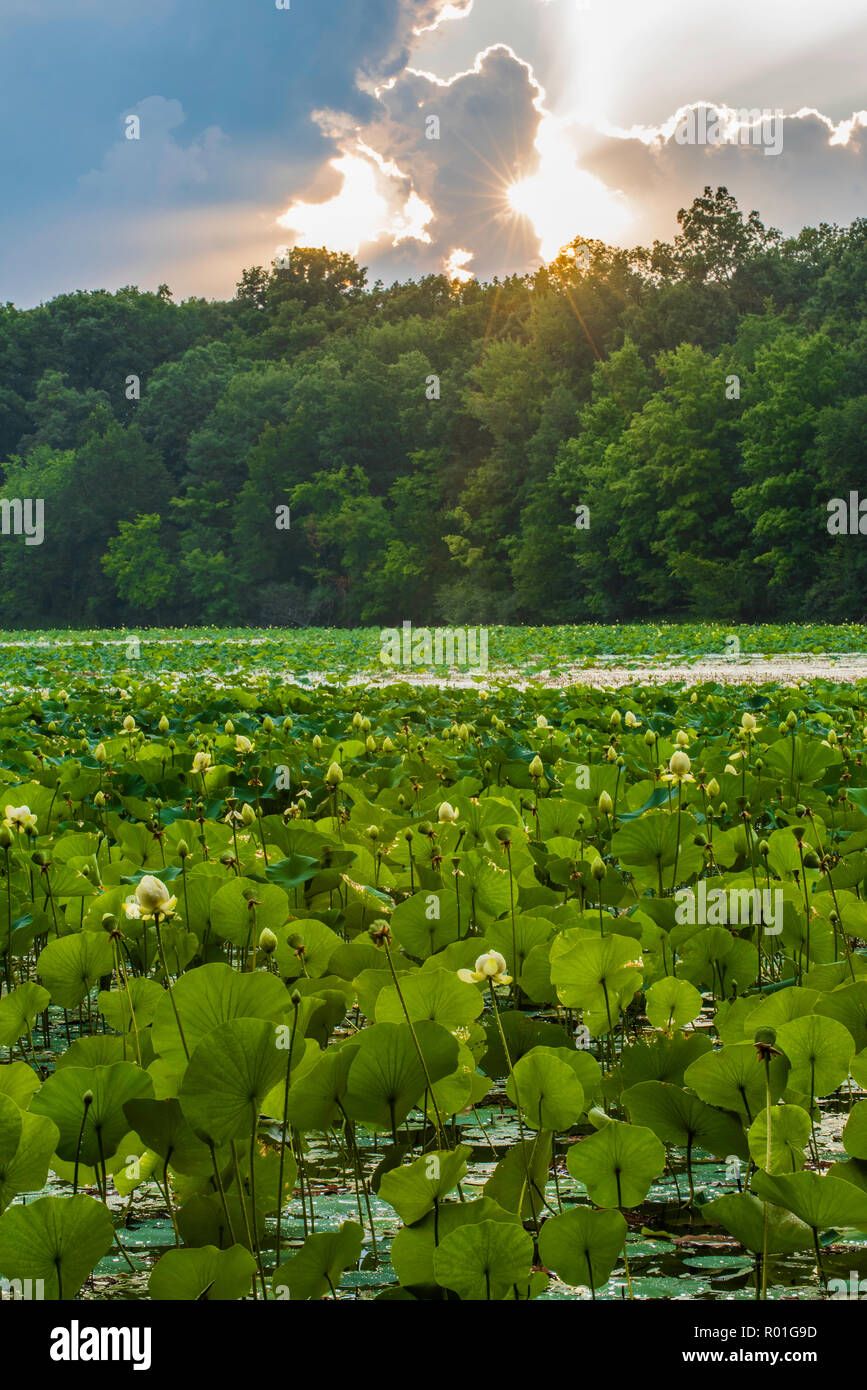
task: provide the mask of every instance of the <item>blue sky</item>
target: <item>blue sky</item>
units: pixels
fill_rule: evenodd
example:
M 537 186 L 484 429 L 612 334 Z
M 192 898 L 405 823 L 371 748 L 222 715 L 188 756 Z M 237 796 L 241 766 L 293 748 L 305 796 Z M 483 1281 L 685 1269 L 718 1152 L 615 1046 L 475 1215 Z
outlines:
M 579 232 L 631 244 L 673 234 L 675 211 L 709 183 L 727 183 L 741 201 L 787 232 L 819 219 L 843 223 L 867 212 L 864 144 L 867 101 L 861 56 L 867 49 L 867 16 L 863 1 L 732 0 L 724 7 L 687 7 L 673 0 L 367 0 L 292 0 L 288 11 L 266 0 L 0 0 L 0 298 L 26 306 L 66 289 L 168 282 L 177 295 L 230 296 L 243 265 L 269 262 L 280 246 L 309 242 L 350 250 L 386 281 L 437 270 L 488 275 L 530 270 Z M 733 141 L 712 149 L 680 145 L 672 136 L 677 111 L 699 102 L 785 113 L 785 143 L 779 158 Z M 124 120 L 133 113 L 141 120 L 141 140 L 124 139 Z M 432 115 L 440 122 L 440 140 L 427 139 Z

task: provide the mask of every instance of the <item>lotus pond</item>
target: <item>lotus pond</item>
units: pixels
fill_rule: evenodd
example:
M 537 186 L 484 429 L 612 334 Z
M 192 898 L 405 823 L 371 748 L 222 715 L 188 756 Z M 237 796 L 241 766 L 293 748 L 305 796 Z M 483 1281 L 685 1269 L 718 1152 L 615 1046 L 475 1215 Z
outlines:
M 150 1300 L 827 1299 L 867 1270 L 867 685 L 628 687 L 612 691 L 498 684 L 468 689 L 306 685 L 299 672 L 352 666 L 355 634 L 337 660 L 325 634 L 237 634 L 193 648 L 176 634 L 131 655 L 117 634 L 6 636 L 0 727 L 0 1275 L 4 1290 L 49 1299 Z M 802 629 L 786 643 L 757 639 L 755 650 L 809 650 L 822 636 Z M 666 649 L 700 651 L 705 632 Z M 854 629 L 833 648 L 858 651 Z M 526 647 L 545 651 L 538 629 Z

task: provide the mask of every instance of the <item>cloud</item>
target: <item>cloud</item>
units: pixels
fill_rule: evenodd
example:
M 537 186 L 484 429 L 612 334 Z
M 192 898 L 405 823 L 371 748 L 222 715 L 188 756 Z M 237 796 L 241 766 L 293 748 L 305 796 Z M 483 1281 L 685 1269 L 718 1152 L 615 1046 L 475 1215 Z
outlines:
M 309 195 L 294 202 L 280 220 L 282 226 L 298 229 L 294 244 L 304 244 L 300 230 L 313 227 L 327 239 L 331 219 L 344 248 L 349 238 L 361 256 L 381 276 L 443 271 L 457 248 L 465 248 L 478 274 L 506 274 L 538 257 L 538 239 L 526 219 L 518 216 L 509 199 L 509 187 L 536 172 L 539 157 L 533 143 L 539 126 L 541 90 L 529 68 L 508 48 L 498 46 L 478 55 L 472 68 L 445 81 L 410 67 L 379 89 L 377 118 L 363 126 L 343 121 L 332 113 L 320 113 L 319 119 L 338 144 L 340 156 L 330 167 L 342 176 L 341 186 L 316 212 Z
M 209 127 L 184 146 L 173 133 L 186 122 L 180 101 L 152 95 L 132 107 L 123 117 L 124 127 L 128 117 L 138 117 L 138 138 L 128 138 L 125 133 L 106 153 L 100 168 L 87 172 L 80 180 L 81 189 L 90 197 L 121 202 L 168 201 L 178 194 L 212 183 L 225 169 L 228 138 L 217 125 Z

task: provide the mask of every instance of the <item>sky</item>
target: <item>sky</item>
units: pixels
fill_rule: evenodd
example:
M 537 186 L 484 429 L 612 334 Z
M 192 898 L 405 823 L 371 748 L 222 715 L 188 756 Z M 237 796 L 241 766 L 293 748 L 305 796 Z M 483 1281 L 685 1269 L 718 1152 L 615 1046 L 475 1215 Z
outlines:
M 676 213 L 709 185 L 725 184 L 743 207 L 789 235 L 822 221 L 844 225 L 867 213 L 867 5 L 861 0 L 729 0 L 725 6 L 688 5 L 676 0 L 410 0 L 0 0 L 0 300 L 28 307 L 68 290 L 169 285 L 176 297 L 230 298 L 244 266 L 267 265 L 287 247 L 309 244 L 349 252 L 386 284 L 433 272 L 484 279 L 535 270 L 577 235 L 633 247 L 676 234 Z

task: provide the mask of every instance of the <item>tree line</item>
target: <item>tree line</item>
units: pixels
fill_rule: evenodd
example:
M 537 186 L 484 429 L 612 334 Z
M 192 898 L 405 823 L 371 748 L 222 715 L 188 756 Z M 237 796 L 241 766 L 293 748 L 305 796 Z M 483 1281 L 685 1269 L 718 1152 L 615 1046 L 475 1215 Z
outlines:
M 828 532 L 828 504 L 867 486 L 867 218 L 843 228 L 822 223 L 788 238 L 741 210 L 726 188 L 707 188 L 679 217 L 674 241 L 626 250 L 576 237 L 553 262 L 531 275 L 461 283 L 436 275 L 386 287 L 345 255 L 300 247 L 272 266 L 245 269 L 232 301 L 174 300 L 168 287 L 69 293 L 30 310 L 0 307 L 0 452 L 3 498 L 44 499 L 45 543 L 2 534 L 0 560 L 7 627 L 192 623 L 307 625 L 604 621 L 684 617 L 739 621 L 862 618 L 867 539 Z

